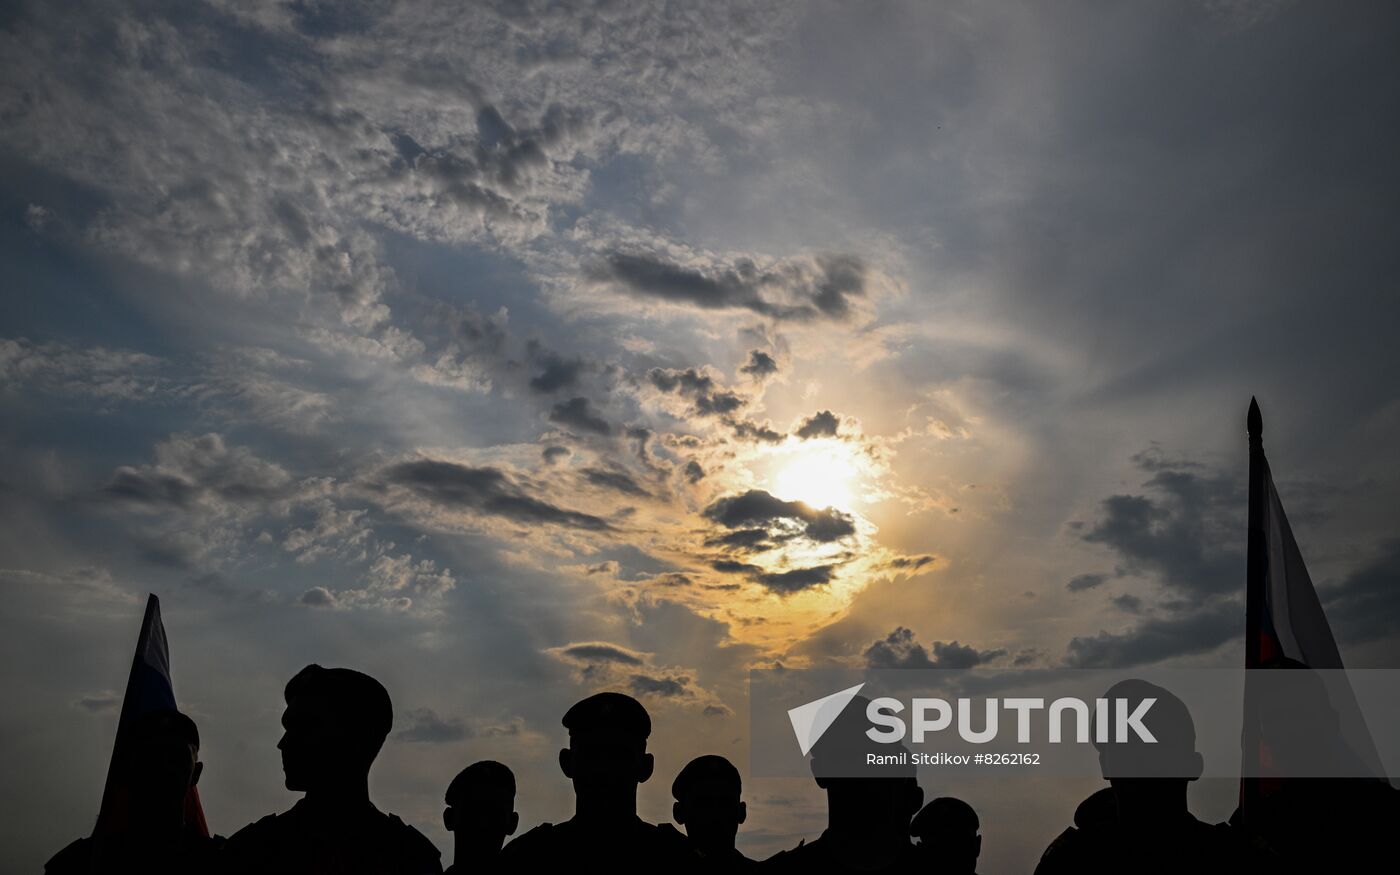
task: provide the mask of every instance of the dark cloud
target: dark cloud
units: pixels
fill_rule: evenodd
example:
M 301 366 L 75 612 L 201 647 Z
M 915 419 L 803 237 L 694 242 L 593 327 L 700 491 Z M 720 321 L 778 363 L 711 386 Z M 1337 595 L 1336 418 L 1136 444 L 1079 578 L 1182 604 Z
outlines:
M 402 741 L 414 743 L 443 744 L 457 741 L 467 738 L 470 734 L 464 722 L 457 718 L 443 718 L 431 709 L 425 707 L 407 711 L 404 716 L 408 719 L 408 726 L 396 733 L 396 738 Z
M 1101 503 L 1101 516 L 1080 535 L 1084 541 L 1109 547 L 1120 560 L 1119 574 L 1151 574 L 1170 589 L 1199 596 L 1226 593 L 1238 587 L 1244 571 L 1242 540 L 1244 496 L 1239 479 L 1204 472 L 1180 463 L 1165 463 L 1153 456 L 1134 457 L 1139 467 L 1153 474 L 1144 484 L 1149 495 L 1113 494 Z M 1080 576 L 1081 582 L 1093 576 Z
M 740 372 L 751 376 L 758 380 L 762 380 L 776 373 L 779 369 L 777 362 L 773 357 L 761 350 L 755 349 L 750 351 L 748 362 L 739 368 Z
M 637 457 L 644 462 L 649 460 L 648 447 L 654 435 L 651 429 L 640 426 L 634 426 L 626 429 L 625 435 L 629 440 L 633 441 Z
M 1112 604 L 1124 612 L 1136 614 L 1142 612 L 1143 604 L 1141 598 L 1132 594 L 1126 593 L 1117 596 L 1111 599 Z
M 1100 586 L 1108 580 L 1108 575 L 1097 573 L 1085 573 L 1073 577 L 1066 585 L 1066 589 L 1072 592 L 1079 592 Z
M 734 412 L 747 404 L 746 399 L 731 391 L 725 391 L 695 397 L 695 409 L 696 413 L 703 416 L 714 415 L 726 415 Z
M 705 472 L 701 465 L 695 460 L 689 460 L 685 465 L 683 469 L 683 475 L 687 482 L 694 484 L 698 482 L 705 477 Z
M 829 583 L 834 575 L 836 566 L 828 564 L 813 567 L 801 568 L 780 572 L 762 572 L 754 575 L 752 579 L 770 591 L 780 594 L 791 594 Z
M 1383 545 L 1378 556 L 1347 576 L 1337 585 L 1319 588 L 1319 596 L 1340 641 L 1360 643 L 1400 635 L 1400 540 L 1393 540 Z
M 840 255 L 793 261 L 762 270 L 750 259 L 739 259 L 731 266 L 696 267 L 677 263 L 661 255 L 614 252 L 592 270 L 593 279 L 609 283 L 633 295 L 706 309 L 742 309 L 777 319 L 803 321 L 818 318 L 843 319 L 849 317 L 851 299 L 865 296 L 867 271 L 862 261 L 852 256 Z
M 628 473 L 619 469 L 609 468 L 589 467 L 581 470 L 582 476 L 590 483 L 596 486 L 630 496 L 647 498 L 652 497 L 651 492 L 644 488 Z
M 750 490 L 744 493 L 724 497 L 715 501 L 702 512 L 705 517 L 730 529 L 758 526 L 771 527 L 783 520 L 801 524 L 801 533 L 813 541 L 824 542 L 834 541 L 855 534 L 854 521 L 852 517 L 834 508 L 817 511 L 803 502 L 782 500 L 763 490 Z
M 767 529 L 757 528 L 755 529 L 740 529 L 708 538 L 705 543 L 709 546 L 734 547 L 740 547 L 750 550 L 764 549 L 773 545 L 769 544 L 770 534 Z
M 228 506 L 261 504 L 286 495 L 292 480 L 282 468 L 257 457 L 248 448 L 227 446 L 221 434 L 211 433 L 202 435 L 177 434 L 155 445 L 156 461 L 153 465 L 118 467 L 98 498 L 120 503 L 137 505 L 153 511 L 162 509 L 189 510 L 197 505 L 212 511 Z
M 743 575 L 751 581 L 779 595 L 786 595 L 829 583 L 833 577 L 837 566 L 829 564 L 805 568 L 799 568 L 781 572 L 768 572 L 759 566 L 731 559 L 720 559 L 710 562 L 712 568 L 723 573 Z M 729 588 L 727 584 L 714 588 Z
M 103 713 L 116 711 L 122 703 L 122 695 L 112 691 L 103 691 L 98 693 L 91 694 L 80 697 L 73 703 L 77 708 L 92 713 Z
M 199 491 L 199 486 L 179 475 L 124 467 L 118 469 L 103 491 L 108 496 L 115 499 L 149 505 L 172 505 L 176 507 L 184 507 L 190 504 Z
M 564 646 L 553 651 L 559 655 L 578 662 L 591 663 L 610 663 L 634 666 L 645 665 L 645 659 L 639 654 L 621 646 L 602 642 L 583 642 Z
M 824 410 L 803 421 L 793 434 L 804 440 L 819 437 L 837 437 L 840 424 L 839 420 L 830 410 Z
M 644 674 L 633 674 L 630 679 L 630 686 L 633 693 L 639 696 L 657 696 L 665 698 L 674 698 L 687 696 L 691 694 L 689 677 L 683 676 L 671 676 L 655 677 Z
M 772 429 L 767 423 L 760 424 L 747 420 L 730 422 L 735 436 L 741 440 L 766 443 L 780 443 L 785 439 L 785 435 Z
M 299 600 L 300 604 L 310 607 L 332 607 L 336 605 L 336 597 L 324 586 L 315 586 L 305 591 Z
M 534 524 L 551 524 L 596 531 L 611 530 L 610 524 L 601 518 L 590 514 L 567 510 L 528 495 L 502 470 L 490 467 L 473 467 L 437 460 L 420 460 L 395 464 L 384 471 L 382 477 L 388 483 L 406 488 L 425 499 L 441 506 L 503 517 L 519 523 Z
M 538 356 L 542 370 L 529 381 L 530 388 L 539 393 L 550 393 L 563 389 L 571 388 L 577 384 L 583 369 L 583 361 L 575 359 L 564 359 L 553 353 L 545 353 Z
M 544 448 L 541 452 L 542 459 L 548 464 L 553 465 L 573 455 L 569 448 L 563 446 L 553 445 Z
M 1152 617 L 1121 633 L 1101 632 L 1093 636 L 1073 638 L 1068 645 L 1067 664 L 1074 668 L 1123 668 L 1184 655 L 1208 652 L 1244 633 L 1244 608 L 1238 601 L 1222 600 L 1188 613 L 1165 617 Z
M 889 568 L 904 571 L 915 571 L 935 562 L 937 557 L 930 555 L 919 555 L 915 556 L 898 556 L 889 560 L 885 565 Z
M 912 630 L 901 626 L 896 628 L 884 638 L 871 643 L 863 653 L 867 667 L 874 669 L 969 669 L 1007 655 L 1004 649 L 979 650 L 969 645 L 964 645 L 956 641 L 947 642 L 935 641 L 932 645 L 932 653 L 916 640 Z
M 575 397 L 566 401 L 555 404 L 549 414 L 550 421 L 566 427 L 601 435 L 610 435 L 613 427 L 604 419 L 594 413 L 588 400 L 583 397 Z
M 747 399 L 732 391 L 719 388 L 713 378 L 692 368 L 682 370 L 654 368 L 648 372 L 648 380 L 662 392 L 678 394 L 690 398 L 694 405 L 694 413 L 699 416 L 726 415 L 737 411 L 747 403 Z

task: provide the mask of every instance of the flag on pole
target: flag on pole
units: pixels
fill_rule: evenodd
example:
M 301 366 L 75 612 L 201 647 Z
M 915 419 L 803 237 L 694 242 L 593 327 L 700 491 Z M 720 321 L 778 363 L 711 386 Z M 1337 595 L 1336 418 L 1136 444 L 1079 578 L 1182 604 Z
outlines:
M 1340 671 L 1344 666 L 1330 626 L 1288 522 L 1262 446 L 1262 417 L 1256 400 L 1252 399 L 1247 419 L 1250 453 L 1249 480 L 1245 669 L 1250 670 L 1283 667 L 1310 669 L 1318 673 L 1332 710 L 1336 712 L 1338 740 L 1353 762 L 1363 764 L 1373 775 L 1382 775 L 1379 757 L 1349 682 Z M 1246 676 L 1242 753 L 1241 806 L 1244 811 L 1278 788 L 1278 779 L 1269 777 L 1274 765 L 1268 738 L 1282 727 L 1269 726 L 1271 710 L 1265 707 L 1265 685 Z
M 133 722 L 142 715 L 159 710 L 177 710 L 170 674 L 169 647 L 161 618 L 158 598 L 152 593 L 148 599 L 123 700 L 111 759 L 94 835 L 100 837 L 119 835 L 126 830 L 129 819 L 130 789 L 125 783 L 119 766 L 131 742 L 129 737 Z M 197 790 L 191 786 L 185 800 L 185 828 L 207 838 L 209 833 Z

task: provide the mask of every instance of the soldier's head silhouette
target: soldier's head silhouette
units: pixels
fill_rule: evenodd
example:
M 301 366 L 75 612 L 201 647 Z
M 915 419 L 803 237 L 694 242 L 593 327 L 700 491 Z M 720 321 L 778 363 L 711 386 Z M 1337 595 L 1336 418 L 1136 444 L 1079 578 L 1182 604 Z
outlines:
M 1130 819 L 1139 815 L 1168 809 L 1186 811 L 1186 784 L 1201 776 L 1204 761 L 1195 748 L 1196 736 L 1194 721 L 1184 702 L 1166 689 L 1139 679 L 1130 679 L 1115 684 L 1104 694 L 1114 715 L 1108 727 L 1107 741 L 1099 741 L 1100 731 L 1096 722 L 1092 736 L 1099 756 L 1102 775 L 1110 782 L 1118 805 L 1120 819 Z M 1124 727 L 1117 712 L 1125 708 L 1130 716 L 1150 701 L 1139 721 L 1154 739 L 1149 742 L 1130 726 Z
M 643 706 L 631 696 L 615 692 L 602 692 L 579 701 L 566 712 L 562 721 L 569 734 L 569 745 L 558 753 L 560 768 L 575 788 L 577 814 L 585 817 L 593 815 L 635 815 L 637 786 L 651 778 L 655 762 L 646 747 L 651 730 L 650 717 Z
M 286 788 L 314 792 L 349 784 L 363 784 L 370 768 L 392 726 L 393 714 L 391 701 L 385 688 L 372 677 L 347 668 L 325 668 L 314 664 L 306 667 L 290 680 L 285 689 L 286 708 L 282 716 L 284 733 L 278 744 L 282 756 Z
M 733 849 L 738 828 L 746 819 L 747 809 L 741 798 L 742 790 L 740 773 L 728 760 L 719 755 L 703 755 L 688 762 L 672 783 L 673 819 L 685 827 L 687 835 L 693 843 L 710 853 Z
M 931 870 L 950 875 L 974 875 L 981 848 L 980 823 L 975 811 L 968 803 L 953 797 L 939 797 L 927 804 L 914 818 L 910 826 L 910 834 L 920 839 L 918 847 L 924 860 L 930 864 Z
M 470 861 L 480 864 L 482 858 L 499 852 L 507 836 L 514 834 L 518 826 L 519 816 L 514 807 L 516 790 L 515 778 L 511 770 L 503 764 L 492 760 L 483 760 L 466 767 L 450 782 L 445 795 L 444 826 L 454 837 L 458 866 Z
M 827 792 L 829 820 L 832 829 L 858 831 L 884 831 L 907 838 L 910 820 L 923 803 L 923 790 L 917 785 L 915 766 L 886 759 L 882 765 L 868 766 L 867 755 L 888 756 L 909 753 L 903 745 L 877 743 L 867 736 L 864 716 L 870 703 L 865 697 L 856 695 L 811 749 L 811 767 L 816 783 Z
M 156 822 L 167 825 L 182 825 L 184 816 L 185 801 L 191 787 L 196 786 L 204 766 L 199 760 L 200 739 L 196 725 L 189 717 L 173 709 L 162 709 L 138 716 L 130 727 L 123 765 L 127 785 L 131 794 L 131 812 L 136 820 Z

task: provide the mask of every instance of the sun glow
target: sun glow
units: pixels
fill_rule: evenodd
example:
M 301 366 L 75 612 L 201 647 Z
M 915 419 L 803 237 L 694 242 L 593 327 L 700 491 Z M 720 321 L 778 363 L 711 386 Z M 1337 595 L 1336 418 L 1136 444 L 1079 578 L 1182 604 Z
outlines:
M 795 451 L 786 459 L 776 460 L 775 470 L 770 479 L 772 493 L 781 499 L 801 501 L 817 509 L 832 507 L 848 511 L 856 499 L 860 468 L 852 450 L 847 444 L 839 441 L 820 441 L 805 445 Z

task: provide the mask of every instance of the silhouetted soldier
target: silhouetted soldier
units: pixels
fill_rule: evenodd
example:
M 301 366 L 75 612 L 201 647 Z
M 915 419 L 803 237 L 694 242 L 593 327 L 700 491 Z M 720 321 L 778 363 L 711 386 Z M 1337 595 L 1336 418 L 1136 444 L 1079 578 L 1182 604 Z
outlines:
M 505 839 L 517 830 L 519 816 L 514 809 L 516 786 L 514 775 L 508 767 L 496 761 L 486 760 L 474 763 L 461 771 L 450 784 L 445 795 L 444 827 L 454 835 L 454 864 L 446 869 L 445 875 L 461 875 L 466 872 L 491 870 L 499 856 Z
M 694 759 L 684 767 L 674 780 L 672 786 L 674 821 L 683 825 L 695 860 L 695 868 L 707 871 L 729 871 L 750 867 L 755 863 L 735 849 L 735 842 L 738 828 L 747 818 L 746 804 L 741 800 L 742 791 L 741 778 L 737 769 L 724 757 L 716 755 L 704 755 Z
M 309 665 L 289 681 L 285 691 L 286 708 L 281 719 L 285 731 L 279 742 L 287 790 L 304 791 L 306 796 L 285 813 L 268 815 L 230 837 L 225 854 L 228 869 L 235 872 L 286 873 L 375 873 L 413 875 L 441 872 L 439 851 L 423 835 L 397 818 L 380 812 L 369 799 L 368 771 L 393 725 L 390 696 L 378 681 L 357 671 Z
M 922 860 L 922 871 L 939 873 L 939 875 L 974 875 L 982 844 L 978 815 L 968 803 L 953 797 L 939 797 L 929 803 L 915 816 L 910 826 L 910 834 L 920 839 L 916 847 Z
M 557 825 L 545 823 L 516 838 L 502 851 L 500 868 L 511 871 L 663 871 L 687 866 L 689 850 L 684 836 L 669 825 L 656 826 L 640 819 L 636 812 L 637 787 L 651 777 L 655 761 L 645 748 L 652 724 L 644 706 L 628 695 L 605 691 L 576 702 L 562 720 L 569 733 L 569 746 L 559 751 L 560 770 L 572 781 L 575 794 L 575 816 Z
M 1201 775 L 1205 764 L 1195 748 L 1195 725 L 1183 701 L 1165 689 L 1141 680 L 1127 680 L 1114 685 L 1104 694 L 1115 710 L 1125 706 L 1132 714 L 1145 699 L 1155 699 L 1141 720 L 1155 743 L 1131 736 L 1126 740 L 1095 741 L 1103 776 L 1110 782 L 1117 818 L 1105 819 L 1102 803 L 1097 803 L 1084 815 L 1088 825 L 1067 829 L 1048 847 L 1035 871 L 1037 875 L 1059 875 L 1063 873 L 1177 873 L 1248 872 L 1268 863 L 1238 832 L 1225 824 L 1207 824 L 1195 818 L 1188 809 L 1187 785 Z
M 77 839 L 49 861 L 44 870 L 51 875 L 140 872 L 145 873 L 182 873 L 208 870 L 223 839 L 201 836 L 186 827 L 185 804 L 189 790 L 197 784 L 203 765 L 199 760 L 199 737 L 197 727 L 189 717 L 175 710 L 158 710 L 135 718 L 130 729 L 130 744 L 117 768 L 123 771 L 120 779 L 131 792 L 127 800 L 125 828 L 120 833 Z
M 918 786 L 913 765 L 866 767 L 866 755 L 908 753 L 902 745 L 875 743 L 866 736 L 863 718 L 870 701 L 856 695 L 812 749 L 811 769 L 818 786 L 826 791 L 828 806 L 828 828 L 815 840 L 777 854 L 763 862 L 765 867 L 783 872 L 913 872 L 918 866 L 918 856 L 910 837 L 910 821 L 923 803 L 923 792 Z M 856 776 L 871 768 L 878 768 L 878 776 Z

